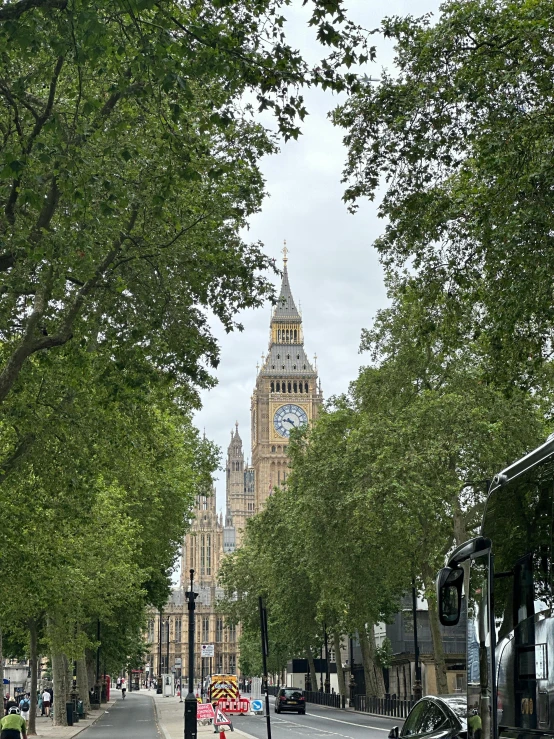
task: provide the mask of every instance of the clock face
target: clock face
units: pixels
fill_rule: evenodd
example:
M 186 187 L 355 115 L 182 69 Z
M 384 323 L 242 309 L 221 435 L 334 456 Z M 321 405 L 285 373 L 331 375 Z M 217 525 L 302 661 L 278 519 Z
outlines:
M 276 432 L 283 437 L 289 437 L 290 433 L 293 428 L 299 428 L 305 426 L 308 422 L 308 418 L 306 412 L 299 406 L 292 404 L 288 404 L 278 408 L 274 415 L 274 427 Z

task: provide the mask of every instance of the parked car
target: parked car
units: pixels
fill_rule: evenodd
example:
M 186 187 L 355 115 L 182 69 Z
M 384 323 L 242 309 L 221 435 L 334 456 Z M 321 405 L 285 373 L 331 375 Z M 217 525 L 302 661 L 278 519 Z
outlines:
M 389 734 L 389 739 L 405 739 L 413 737 L 433 737 L 433 739 L 467 739 L 467 701 L 465 695 L 459 694 L 439 697 L 427 696 L 423 698 L 414 705 L 407 717 L 401 729 L 394 727 Z
M 299 714 L 305 714 L 305 698 L 301 690 L 294 687 L 288 688 L 281 688 L 275 698 L 275 713 L 280 713 L 283 711 L 295 711 Z

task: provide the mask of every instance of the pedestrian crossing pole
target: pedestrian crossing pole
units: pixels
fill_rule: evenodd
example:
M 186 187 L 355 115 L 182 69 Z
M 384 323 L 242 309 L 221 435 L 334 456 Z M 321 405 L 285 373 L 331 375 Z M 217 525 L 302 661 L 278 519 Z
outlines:
M 188 636 L 188 693 L 185 699 L 184 716 L 184 739 L 196 739 L 197 735 L 197 701 L 194 692 L 194 664 L 195 656 L 194 652 L 195 638 L 195 603 L 198 593 L 193 592 L 194 569 L 190 569 L 190 590 L 186 592 L 186 598 L 188 602 L 189 625 Z

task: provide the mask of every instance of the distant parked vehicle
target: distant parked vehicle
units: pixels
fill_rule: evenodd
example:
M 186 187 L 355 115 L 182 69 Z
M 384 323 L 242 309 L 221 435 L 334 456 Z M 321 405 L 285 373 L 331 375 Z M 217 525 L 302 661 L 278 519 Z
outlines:
M 295 711 L 299 714 L 305 714 L 305 698 L 301 690 L 292 686 L 291 688 L 281 688 L 275 698 L 275 713 L 280 713 L 283 711 Z
M 416 703 L 408 715 L 401 729 L 394 727 L 389 734 L 389 739 L 400 739 L 432 737 L 436 739 L 467 739 L 467 704 L 465 695 L 459 694 L 455 695 L 435 697 L 427 696 Z

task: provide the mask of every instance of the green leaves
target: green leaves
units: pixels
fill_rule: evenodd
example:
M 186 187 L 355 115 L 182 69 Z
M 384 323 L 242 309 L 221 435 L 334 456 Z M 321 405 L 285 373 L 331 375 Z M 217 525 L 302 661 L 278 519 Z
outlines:
M 373 198 L 380 181 L 387 184 L 379 213 L 390 222 L 376 245 L 388 273 L 418 291 L 421 301 L 457 330 L 444 338 L 452 352 L 461 351 L 477 332 L 490 368 L 490 378 L 510 386 L 513 380 L 527 387 L 542 383 L 541 364 L 548 359 L 552 332 L 552 217 L 551 124 L 554 117 L 553 56 L 544 31 L 554 20 L 552 3 L 542 0 L 531 3 L 477 1 L 469 3 L 452 0 L 442 6 L 439 21 L 431 27 L 428 19 L 392 18 L 384 22 L 382 31 L 396 41 L 398 75 L 391 77 L 383 74 L 380 85 L 365 85 L 335 112 L 335 122 L 347 130 L 348 159 L 344 173 L 345 199 L 354 208 L 359 197 Z

